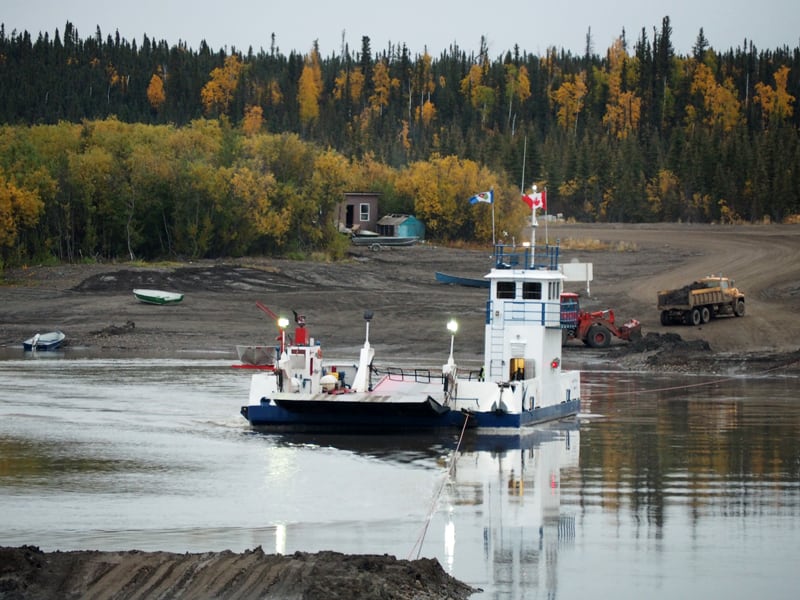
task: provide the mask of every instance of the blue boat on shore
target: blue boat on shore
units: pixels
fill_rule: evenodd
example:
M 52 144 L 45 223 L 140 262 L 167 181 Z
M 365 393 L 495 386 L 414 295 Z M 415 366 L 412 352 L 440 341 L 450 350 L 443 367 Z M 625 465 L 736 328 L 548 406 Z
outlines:
M 446 325 L 450 333 L 450 355 L 441 368 L 420 367 L 412 368 L 382 367 L 375 363 L 375 351 L 369 342 L 370 311 L 365 311 L 365 339 L 357 362 L 346 365 L 323 361 L 321 345 L 309 336 L 304 317 L 299 318 L 290 343 L 284 343 L 287 321 L 282 323 L 282 339 L 273 368 L 252 374 L 248 404 L 241 407 L 241 414 L 254 427 L 276 430 L 376 432 L 380 431 L 411 432 L 438 429 L 467 428 L 486 433 L 514 433 L 532 425 L 573 416 L 580 410 L 580 371 L 562 369 L 561 295 L 564 277 L 558 268 L 558 246 L 546 246 L 536 252 L 534 246 L 514 247 L 496 246 L 494 266 L 486 276 L 489 286 L 485 309 L 484 364 L 477 372 L 459 369 L 452 353 L 457 325 L 454 320 Z
M 485 288 L 490 288 L 490 280 L 483 278 L 475 278 L 460 276 L 455 276 L 436 271 L 435 274 L 435 279 L 441 283 L 451 285 L 459 285 L 468 287 Z
M 23 342 L 23 347 L 24 351 L 51 351 L 59 349 L 64 343 L 66 336 L 63 332 L 57 330 L 52 332 L 42 333 L 38 333 Z

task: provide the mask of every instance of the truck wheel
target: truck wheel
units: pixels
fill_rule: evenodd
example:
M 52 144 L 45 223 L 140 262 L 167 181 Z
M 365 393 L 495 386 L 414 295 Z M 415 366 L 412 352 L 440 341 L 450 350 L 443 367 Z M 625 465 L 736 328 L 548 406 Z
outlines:
M 611 333 L 607 328 L 601 325 L 593 325 L 587 333 L 587 344 L 593 348 L 605 348 L 609 346 L 611 342 Z
M 744 300 L 737 300 L 734 307 L 734 312 L 735 316 L 740 317 L 745 316 L 745 304 Z
M 689 324 L 696 326 L 700 325 L 702 321 L 702 316 L 699 308 L 695 308 L 690 311 L 689 316 Z
M 701 318 L 701 322 L 704 324 L 708 323 L 711 319 L 711 313 L 710 309 L 706 306 L 703 306 L 700 310 Z
M 672 324 L 672 320 L 671 319 L 668 311 L 664 310 L 662 311 L 661 312 L 660 319 L 662 327 L 663 326 L 668 326 Z

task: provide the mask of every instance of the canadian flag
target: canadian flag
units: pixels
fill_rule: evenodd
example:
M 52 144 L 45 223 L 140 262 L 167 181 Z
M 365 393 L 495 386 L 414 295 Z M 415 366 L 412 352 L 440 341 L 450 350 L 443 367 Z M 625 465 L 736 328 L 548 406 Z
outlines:
M 522 200 L 532 209 L 537 208 L 542 210 L 546 210 L 546 189 L 545 191 L 529 194 L 522 194 Z

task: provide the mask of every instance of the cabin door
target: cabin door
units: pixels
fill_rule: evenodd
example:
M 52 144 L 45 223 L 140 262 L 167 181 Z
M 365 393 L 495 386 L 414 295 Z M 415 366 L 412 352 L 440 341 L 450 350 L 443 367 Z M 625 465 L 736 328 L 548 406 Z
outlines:
M 525 366 L 525 362 L 524 358 L 511 358 L 509 363 L 510 365 L 510 371 L 508 375 L 509 380 L 513 381 L 517 381 L 522 380 L 526 378 Z

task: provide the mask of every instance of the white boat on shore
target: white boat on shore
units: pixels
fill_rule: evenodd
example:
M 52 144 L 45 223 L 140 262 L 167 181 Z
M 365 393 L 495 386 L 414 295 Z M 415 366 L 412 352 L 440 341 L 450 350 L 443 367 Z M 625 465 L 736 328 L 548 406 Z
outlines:
M 143 303 L 161 305 L 178 303 L 182 301 L 185 296 L 181 293 L 150 289 L 134 289 L 133 293 L 136 299 Z

